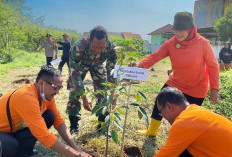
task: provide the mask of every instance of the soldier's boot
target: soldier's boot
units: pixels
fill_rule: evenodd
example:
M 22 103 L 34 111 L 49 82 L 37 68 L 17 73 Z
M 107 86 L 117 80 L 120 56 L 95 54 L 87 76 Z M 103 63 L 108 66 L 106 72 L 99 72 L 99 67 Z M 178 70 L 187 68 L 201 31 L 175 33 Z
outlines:
M 104 123 L 105 119 L 106 116 L 102 114 L 101 113 L 98 117 L 98 121 L 99 123 L 97 127 L 97 130 L 99 133 L 102 132 L 103 126 L 102 128 L 102 123 Z M 109 132 L 108 134 L 106 129 L 103 133 L 103 135 L 108 136 L 110 139 L 112 137 L 110 133 Z
M 78 122 L 80 119 L 80 117 L 71 115 L 69 115 L 70 125 L 70 133 L 73 134 L 78 134 L 79 132 L 79 126 Z
M 159 120 L 157 120 L 153 118 L 151 118 L 151 121 L 148 129 L 146 130 L 138 130 L 137 133 L 142 135 L 149 136 L 157 136 L 158 132 L 158 128 L 160 127 L 161 123 L 161 121 Z

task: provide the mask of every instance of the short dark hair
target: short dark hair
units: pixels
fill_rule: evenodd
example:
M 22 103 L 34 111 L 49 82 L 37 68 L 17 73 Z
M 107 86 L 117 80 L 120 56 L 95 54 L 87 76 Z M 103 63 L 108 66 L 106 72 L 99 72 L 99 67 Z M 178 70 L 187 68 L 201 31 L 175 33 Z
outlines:
M 167 102 L 172 104 L 179 105 L 185 104 L 189 102 L 187 100 L 186 98 L 182 92 L 176 88 L 172 87 L 166 87 L 162 89 L 158 95 L 156 99 L 157 99 L 157 102 L 159 105 L 164 107 Z
M 101 26 L 98 26 L 94 28 L 90 31 L 90 40 L 93 41 L 94 37 L 98 39 L 99 40 L 103 39 L 105 36 L 108 41 L 108 39 L 107 32 L 105 28 Z
M 53 66 L 49 65 L 43 65 L 37 76 L 36 81 L 37 83 L 41 78 L 43 79 L 50 80 L 54 80 L 52 79 L 56 76 L 57 77 L 61 76 L 61 74 L 60 70 L 54 68 Z
M 63 34 L 63 37 L 67 36 L 68 38 L 68 35 L 67 34 Z
M 51 37 L 52 35 L 47 33 L 46 36 L 47 37 Z

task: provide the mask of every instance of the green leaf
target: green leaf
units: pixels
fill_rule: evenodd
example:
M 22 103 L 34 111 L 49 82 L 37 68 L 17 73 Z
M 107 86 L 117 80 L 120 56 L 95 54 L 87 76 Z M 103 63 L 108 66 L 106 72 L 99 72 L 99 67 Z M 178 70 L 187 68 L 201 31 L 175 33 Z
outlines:
M 126 88 L 124 87 L 122 87 L 118 90 L 120 91 Z
M 148 99 L 146 97 L 142 92 L 138 91 L 136 92 L 143 97 L 144 99 Z
M 105 118 L 105 123 L 107 126 L 110 120 L 110 116 L 108 114 Z
M 118 136 L 116 131 L 114 130 L 112 130 L 111 133 L 112 138 L 115 143 L 118 144 Z
M 98 135 L 99 136 L 103 135 L 107 130 L 108 126 L 107 126 L 103 128 L 102 128 Z
M 146 126 L 149 127 L 149 122 L 146 112 L 142 107 L 138 107 L 139 112 L 142 114 L 145 120 Z
M 94 114 L 95 113 L 103 107 L 105 106 L 109 106 L 105 103 L 103 103 L 101 104 L 95 105 L 93 109 L 92 110 L 92 114 Z
M 129 104 L 136 107 L 141 106 L 139 104 L 135 103 L 134 103 Z
M 142 113 L 138 110 L 138 115 L 139 119 L 142 119 L 143 117 Z
M 108 110 L 108 106 L 104 106 L 102 110 L 102 114 L 105 115 L 105 114 Z
M 103 86 L 112 87 L 114 86 L 114 84 L 110 82 L 106 82 L 108 83 L 101 83 Z
M 137 82 L 132 82 L 129 84 L 133 85 L 137 85 L 141 83 Z
M 121 117 L 119 113 L 115 112 L 113 115 L 118 119 L 121 120 Z
M 136 92 L 135 98 L 137 103 L 140 102 L 141 98 L 141 95 L 137 93 Z
M 123 131 L 123 127 L 122 126 L 119 122 L 120 121 L 114 120 L 114 124 L 122 131 Z
M 113 96 L 111 94 L 108 98 L 108 103 L 111 104 L 113 103 Z
M 118 108 L 117 111 L 121 114 L 123 114 L 123 110 L 120 108 Z
M 116 120 L 116 117 L 113 113 L 111 117 L 113 119 L 111 120 Z
M 99 105 L 95 105 L 93 109 L 92 110 L 92 114 L 96 113 L 98 110 L 102 108 L 103 107 Z

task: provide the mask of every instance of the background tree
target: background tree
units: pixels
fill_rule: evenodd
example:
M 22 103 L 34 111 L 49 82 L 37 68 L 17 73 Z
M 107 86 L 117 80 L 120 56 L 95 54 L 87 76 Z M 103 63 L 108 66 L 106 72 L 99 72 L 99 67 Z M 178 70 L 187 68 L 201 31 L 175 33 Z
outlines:
M 215 25 L 214 26 L 215 31 L 216 29 L 217 35 L 218 35 L 220 40 L 222 41 L 226 41 L 228 40 L 232 41 L 232 2 L 226 9 L 225 11 L 225 15 L 216 21 Z

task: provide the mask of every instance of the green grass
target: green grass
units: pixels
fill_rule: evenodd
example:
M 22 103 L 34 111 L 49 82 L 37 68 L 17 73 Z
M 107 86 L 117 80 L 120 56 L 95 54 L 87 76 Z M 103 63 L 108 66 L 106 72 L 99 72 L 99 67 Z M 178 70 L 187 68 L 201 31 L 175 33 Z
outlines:
M 0 77 L 6 77 L 6 74 L 9 70 L 14 69 L 26 67 L 32 67 L 39 66 L 45 64 L 46 64 L 46 58 L 44 52 L 44 51 L 32 53 L 29 53 L 25 51 L 19 50 L 13 50 L 9 53 L 12 53 L 12 59 L 14 60 L 6 64 L 0 64 Z

